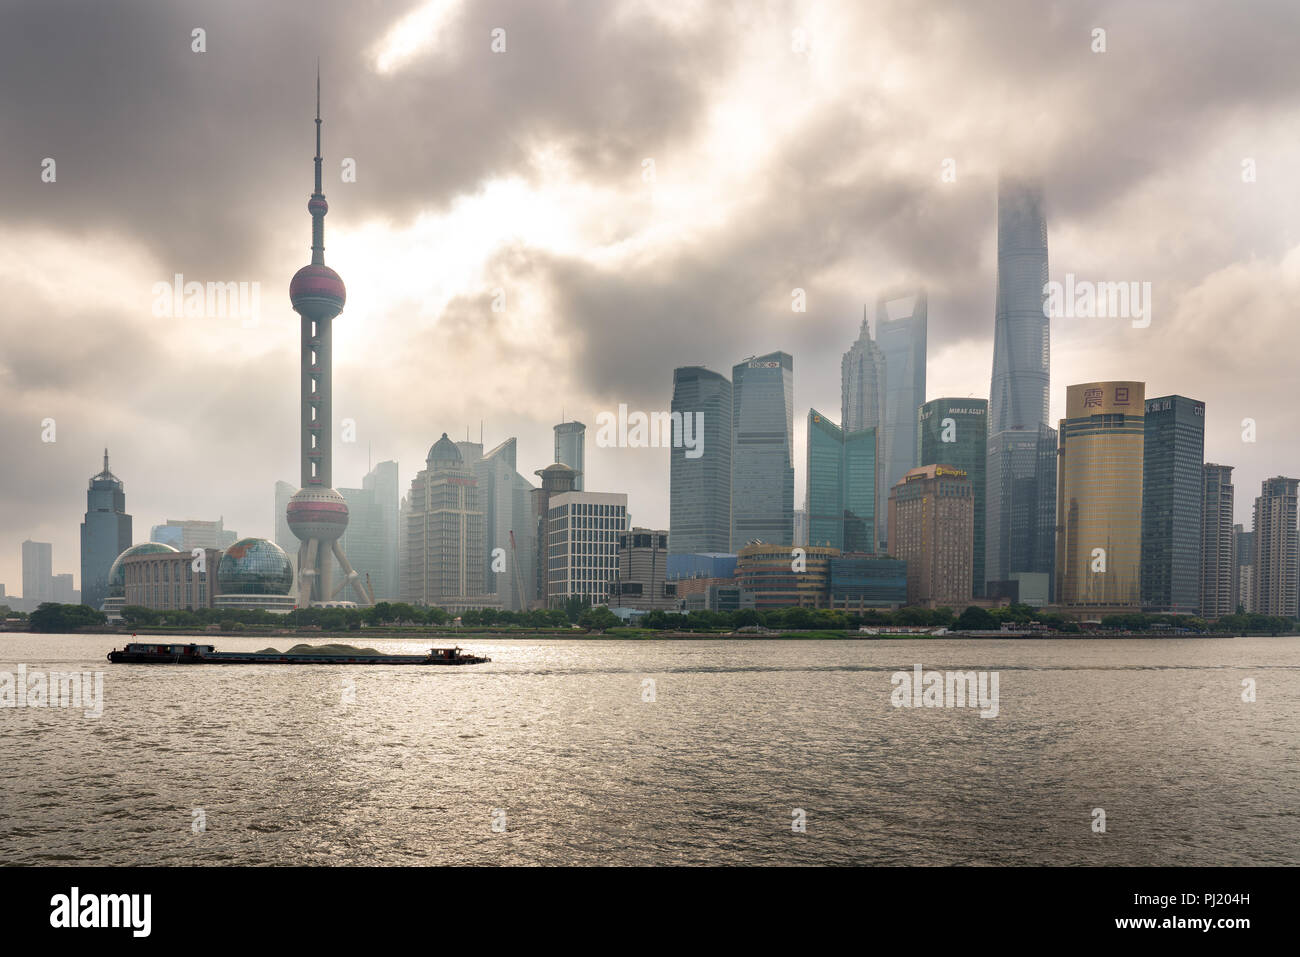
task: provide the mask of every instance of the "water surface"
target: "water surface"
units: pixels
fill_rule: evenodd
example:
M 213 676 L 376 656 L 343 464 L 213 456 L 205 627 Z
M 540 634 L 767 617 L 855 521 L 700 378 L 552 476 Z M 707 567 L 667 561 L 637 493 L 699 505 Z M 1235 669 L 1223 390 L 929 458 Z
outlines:
M 727 641 L 464 640 L 495 661 L 476 667 L 129 666 L 104 661 L 121 636 L 0 635 L 0 668 L 103 671 L 105 711 L 98 719 L 68 709 L 0 708 L 0 862 L 114 864 L 1112 864 L 1299 864 L 1300 639 Z M 1001 713 L 986 720 L 974 709 L 901 709 L 890 705 L 891 675 L 920 663 L 928 669 L 998 671 Z M 199 639 L 230 651 L 290 646 L 297 638 Z M 407 654 L 423 643 L 362 637 L 360 643 Z M 1106 834 L 1093 833 L 1093 808 L 1105 809 Z M 1242 702 L 1244 678 L 1256 680 L 1257 701 Z M 796 808 L 806 815 L 806 834 L 791 830 Z

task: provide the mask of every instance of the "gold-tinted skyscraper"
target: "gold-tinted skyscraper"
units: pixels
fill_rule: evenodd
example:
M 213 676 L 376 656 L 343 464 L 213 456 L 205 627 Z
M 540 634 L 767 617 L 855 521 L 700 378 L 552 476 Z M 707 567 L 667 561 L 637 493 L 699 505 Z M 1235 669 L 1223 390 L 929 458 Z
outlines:
M 1142 521 L 1145 384 L 1140 382 L 1097 382 L 1068 386 L 1066 418 L 1059 423 L 1058 514 L 1056 537 L 1056 601 L 1063 606 L 1105 608 L 1140 608 L 1140 572 Z

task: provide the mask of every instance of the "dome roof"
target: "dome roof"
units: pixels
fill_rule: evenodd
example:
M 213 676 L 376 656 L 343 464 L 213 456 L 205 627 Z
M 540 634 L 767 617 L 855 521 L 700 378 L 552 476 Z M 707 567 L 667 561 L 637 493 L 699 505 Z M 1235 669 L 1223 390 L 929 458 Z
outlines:
M 109 571 L 107 597 L 124 597 L 124 577 L 125 573 L 122 564 L 124 559 L 136 555 L 166 553 L 176 553 L 180 551 L 171 545 L 155 542 L 145 542 L 132 546 L 121 553 L 114 561 Z
M 218 565 L 217 578 L 219 593 L 223 595 L 288 595 L 292 587 L 294 575 L 292 563 L 284 550 L 269 540 L 258 538 L 243 538 L 225 548 Z
M 581 473 L 577 470 L 563 463 L 558 462 L 534 472 L 542 481 L 543 490 L 551 492 L 560 492 L 573 490 L 577 478 Z
M 436 463 L 447 464 L 463 464 L 463 457 L 460 451 L 444 431 L 441 437 L 430 449 L 426 459 L 427 464 L 431 467 Z

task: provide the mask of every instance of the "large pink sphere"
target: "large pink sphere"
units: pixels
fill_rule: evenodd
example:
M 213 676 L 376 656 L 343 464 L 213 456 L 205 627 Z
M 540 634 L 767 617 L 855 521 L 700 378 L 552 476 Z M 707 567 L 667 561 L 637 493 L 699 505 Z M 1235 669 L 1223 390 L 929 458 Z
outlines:
M 290 286 L 290 297 L 294 310 L 306 318 L 317 320 L 334 317 L 342 311 L 346 300 L 346 288 L 340 276 L 331 268 L 324 265 L 310 264 L 301 268 L 292 278 Z
M 286 511 L 287 520 L 291 530 L 300 541 L 306 541 L 313 538 L 323 542 L 333 542 L 341 536 L 348 526 L 348 507 L 340 493 L 333 489 L 307 487 L 298 490 L 289 501 Z

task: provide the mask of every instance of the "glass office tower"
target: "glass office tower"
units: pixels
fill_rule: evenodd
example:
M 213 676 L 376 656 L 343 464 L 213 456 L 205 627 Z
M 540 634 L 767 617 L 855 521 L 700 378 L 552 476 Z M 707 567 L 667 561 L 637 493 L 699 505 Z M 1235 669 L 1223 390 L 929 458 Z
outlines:
M 785 352 L 775 352 L 743 361 L 733 367 L 731 552 L 735 552 L 750 542 L 789 546 L 793 543 L 793 359 Z
M 1057 431 L 1042 425 L 1033 430 L 1009 430 L 989 437 L 985 474 L 985 583 L 1009 581 L 1020 572 L 1052 576 L 1054 567 L 1057 485 Z
M 848 434 L 813 408 L 808 415 L 808 436 L 806 482 L 809 545 L 834 547 L 846 552 L 875 553 L 875 516 L 877 467 L 876 429 L 867 429 Z
M 702 414 L 702 436 L 697 437 L 701 443 L 698 456 L 688 458 L 686 446 L 675 444 L 670 450 L 670 522 L 668 548 L 670 554 L 727 553 L 730 547 L 731 524 L 733 384 L 724 376 L 698 365 L 674 369 L 671 412 L 682 416 L 683 423 L 696 413 Z
M 1195 615 L 1200 613 L 1201 557 L 1205 404 L 1186 397 L 1174 395 L 1145 400 L 1144 437 L 1141 590 L 1143 608 L 1148 611 Z

